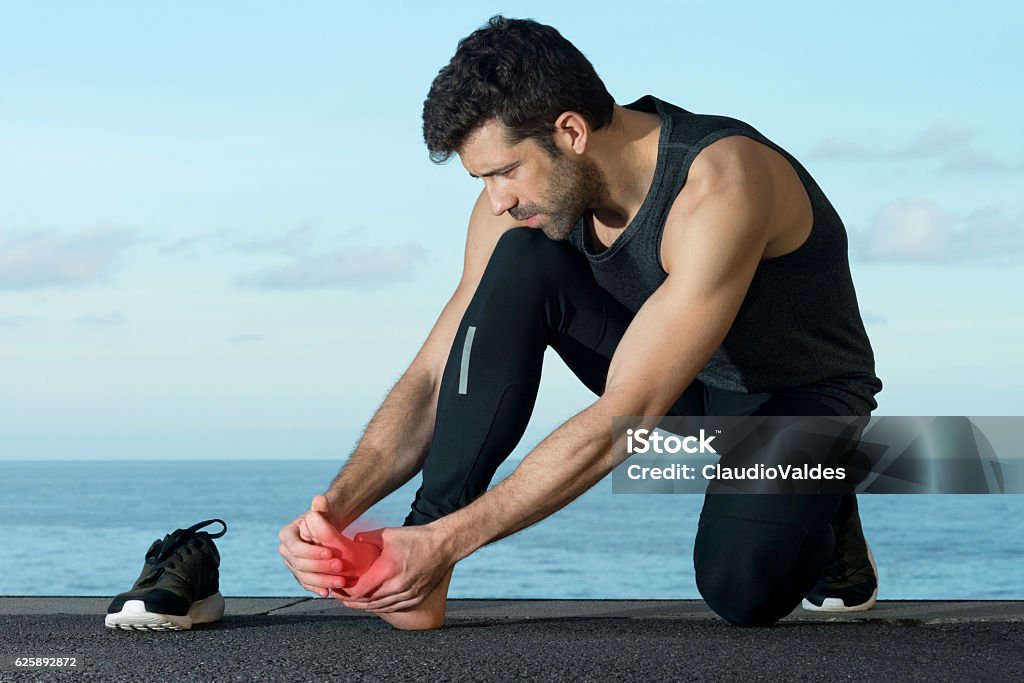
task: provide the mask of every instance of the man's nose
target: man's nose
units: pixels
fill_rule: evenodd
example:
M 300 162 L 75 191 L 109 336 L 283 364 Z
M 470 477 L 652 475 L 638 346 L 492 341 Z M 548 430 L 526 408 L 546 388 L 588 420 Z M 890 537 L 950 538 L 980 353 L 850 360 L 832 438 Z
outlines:
M 515 206 L 518 202 L 512 193 L 505 191 L 501 191 L 493 186 L 488 190 L 493 215 L 499 216 Z

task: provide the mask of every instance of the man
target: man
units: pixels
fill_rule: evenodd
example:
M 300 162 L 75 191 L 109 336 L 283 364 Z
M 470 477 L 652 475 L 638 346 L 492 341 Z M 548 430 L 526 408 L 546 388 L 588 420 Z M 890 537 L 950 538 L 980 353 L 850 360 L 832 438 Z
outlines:
M 869 415 L 880 387 L 850 277 L 845 228 L 818 185 L 795 159 L 741 120 L 694 114 L 652 97 L 617 106 L 585 57 L 550 26 L 498 16 L 465 39 L 433 83 L 424 107 L 424 136 L 433 160 L 441 163 L 454 155 L 485 185 L 470 218 L 462 279 L 419 353 L 371 421 L 349 462 L 311 510 L 282 529 L 280 552 L 302 586 L 374 612 L 402 629 L 441 626 L 452 566 L 478 548 L 533 524 L 575 499 L 613 469 L 611 417 L 674 415 Z M 867 609 L 873 604 L 878 584 L 851 495 L 707 495 L 693 553 L 698 589 L 712 609 L 734 624 L 772 624 L 799 604 L 818 609 Z M 496 469 L 522 437 L 536 398 L 544 351 L 549 345 L 599 398 L 541 442 L 506 480 L 486 491 Z M 344 539 L 339 531 L 422 469 L 423 481 L 404 526 Z

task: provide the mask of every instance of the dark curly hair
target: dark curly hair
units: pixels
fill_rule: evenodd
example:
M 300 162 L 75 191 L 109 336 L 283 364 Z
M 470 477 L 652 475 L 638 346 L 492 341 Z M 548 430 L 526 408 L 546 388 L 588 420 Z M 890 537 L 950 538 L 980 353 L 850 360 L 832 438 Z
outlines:
M 513 144 L 533 138 L 551 155 L 557 154 L 553 138 L 555 119 L 565 111 L 574 111 L 582 115 L 594 131 L 611 123 L 614 101 L 588 59 L 555 29 L 532 20 L 509 19 L 497 14 L 487 24 L 460 41 L 456 53 L 433 81 L 423 108 L 424 139 L 434 163 L 446 163 L 478 126 L 495 118 L 508 128 L 508 143 Z

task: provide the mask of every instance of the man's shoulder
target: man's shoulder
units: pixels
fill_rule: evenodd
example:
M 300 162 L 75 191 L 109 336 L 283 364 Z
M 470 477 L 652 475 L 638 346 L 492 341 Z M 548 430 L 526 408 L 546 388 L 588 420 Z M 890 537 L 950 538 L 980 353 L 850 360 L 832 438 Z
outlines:
M 773 151 L 750 137 L 739 135 L 731 135 L 717 140 L 703 149 L 692 162 L 685 183 L 673 201 L 666 216 L 660 255 L 664 264 L 672 261 L 671 253 L 687 243 L 686 235 L 695 231 L 702 234 L 719 220 L 744 220 L 751 225 L 742 235 L 742 240 L 756 243 L 775 235 L 779 221 L 779 207 L 783 205 L 775 161 L 769 156 Z M 717 239 L 727 234 L 740 235 L 716 229 Z
M 772 173 L 772 155 L 778 154 L 774 150 L 755 139 L 743 134 L 737 133 L 724 136 L 703 147 L 695 156 L 687 172 L 686 185 L 698 190 L 713 192 L 717 189 L 734 186 L 738 183 L 762 182 Z

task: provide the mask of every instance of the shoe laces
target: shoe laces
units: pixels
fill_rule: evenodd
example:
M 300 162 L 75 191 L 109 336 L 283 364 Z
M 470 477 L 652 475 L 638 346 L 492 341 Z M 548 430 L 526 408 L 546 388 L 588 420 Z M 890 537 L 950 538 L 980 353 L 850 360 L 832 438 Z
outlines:
M 157 580 L 166 568 L 176 569 L 175 556 L 183 552 L 189 555 L 193 554 L 190 542 L 195 538 L 203 538 L 214 539 L 222 537 L 227 531 L 227 524 L 222 519 L 211 519 L 196 524 L 186 529 L 178 529 L 164 537 L 162 541 L 158 539 L 154 541 L 146 555 L 146 564 L 153 567 L 153 571 L 143 581 L 147 583 Z M 222 524 L 223 529 L 217 533 L 199 532 L 199 529 L 214 523 Z

